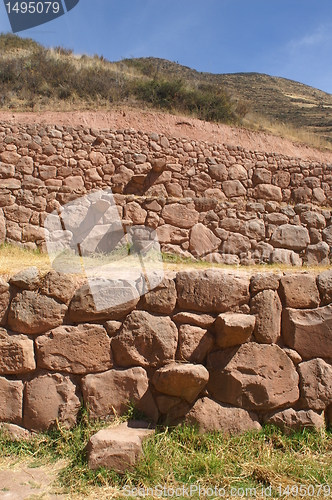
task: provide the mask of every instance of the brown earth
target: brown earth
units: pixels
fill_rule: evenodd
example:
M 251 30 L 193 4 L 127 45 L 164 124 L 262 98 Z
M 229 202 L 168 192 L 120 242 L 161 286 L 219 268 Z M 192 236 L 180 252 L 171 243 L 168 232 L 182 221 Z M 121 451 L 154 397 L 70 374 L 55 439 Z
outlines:
M 261 132 L 256 132 L 226 125 L 207 122 L 193 118 L 151 111 L 140 111 L 124 108 L 108 111 L 85 111 L 63 112 L 24 112 L 20 113 L 0 112 L 0 121 L 6 121 L 15 124 L 19 123 L 72 126 L 82 125 L 87 127 L 122 129 L 131 128 L 148 132 L 162 133 L 168 136 L 182 137 L 193 140 L 202 140 L 212 143 L 223 143 L 265 152 L 283 154 L 288 156 L 325 162 L 332 162 L 332 152 L 325 152 L 311 148 L 304 144 L 298 144 L 288 140 Z

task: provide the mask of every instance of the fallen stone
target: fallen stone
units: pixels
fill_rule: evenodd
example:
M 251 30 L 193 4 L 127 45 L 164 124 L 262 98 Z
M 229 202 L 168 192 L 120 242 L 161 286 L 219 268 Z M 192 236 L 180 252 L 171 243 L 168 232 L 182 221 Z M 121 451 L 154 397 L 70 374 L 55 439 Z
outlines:
M 286 307 L 291 308 L 305 309 L 318 307 L 320 301 L 320 297 L 316 282 L 316 277 L 308 273 L 299 273 L 288 274 L 282 277 L 280 281 L 280 295 Z
M 102 429 L 90 438 L 87 447 L 89 469 L 95 470 L 101 467 L 113 470 L 120 474 L 133 470 L 136 464 L 143 454 L 142 445 L 144 440 L 156 432 L 150 428 L 150 424 L 143 421 L 129 421 L 112 428 L 106 429 Z
M 317 358 L 309 361 L 304 361 L 298 365 L 298 370 L 300 377 L 300 391 L 301 395 L 300 402 L 303 408 L 307 408 L 318 411 L 324 410 L 328 405 L 332 403 L 332 366 L 324 361 L 323 359 Z
M 178 336 L 178 332 L 176 327 L 169 317 L 164 317 L 154 316 L 144 311 L 133 311 L 127 317 L 118 335 L 112 339 L 112 348 L 115 362 L 118 366 L 127 367 L 138 365 L 145 367 L 157 367 L 167 362 L 174 360 L 177 347 Z
M 292 250 L 296 251 L 300 251 L 306 248 L 310 243 L 310 239 L 309 234 L 307 229 L 303 227 L 289 224 L 283 224 L 275 229 L 272 235 L 270 242 L 275 248 L 280 248 Z
M 315 309 L 300 310 L 287 308 L 283 311 L 282 318 L 282 335 L 286 345 L 295 350 L 304 358 L 324 357 L 332 359 L 332 304 Z
M 261 426 L 259 422 L 258 417 L 255 413 L 249 412 L 243 409 L 224 405 L 216 402 L 209 398 L 205 397 L 198 400 L 186 416 L 185 421 L 191 425 L 197 425 L 200 433 L 218 431 L 229 434 L 239 434 L 247 431 L 260 430 Z
M 209 354 L 207 364 L 210 373 L 210 377 L 207 388 L 214 399 L 229 404 L 249 410 L 265 410 L 294 404 L 299 399 L 298 375 L 292 362 L 278 345 L 268 345 L 251 342 L 237 347 L 214 352 Z
M 106 330 L 100 325 L 83 324 L 76 326 L 61 326 L 52 330 L 44 335 L 38 336 L 35 341 L 38 367 L 53 371 L 77 374 L 83 374 L 101 372 L 112 368 L 113 364 L 111 348 L 111 340 L 107 334 Z
M 177 299 L 177 295 L 176 288 L 174 280 L 169 279 L 165 279 L 158 286 L 151 291 L 147 293 L 143 296 L 143 307 L 147 310 L 155 313 L 166 314 L 171 314 L 175 308 Z
M 0 421 L 14 424 L 21 425 L 22 421 L 23 401 L 23 382 L 19 380 L 8 380 L 4 377 L 0 377 Z
M 35 370 L 36 366 L 34 354 L 34 346 L 33 341 L 24 335 L 16 335 L 9 332 L 3 328 L 0 328 L 0 374 L 9 375 L 17 375 L 30 372 Z
M 311 410 L 306 411 L 304 410 L 297 410 L 290 408 L 285 410 L 277 412 L 271 415 L 266 415 L 264 419 L 266 423 L 274 425 L 282 429 L 282 431 L 288 434 L 292 431 L 296 432 L 301 431 L 305 429 L 309 429 L 318 431 L 325 428 L 325 423 L 323 414 L 319 414 Z
M 114 369 L 98 374 L 92 374 L 85 376 L 82 380 L 82 385 L 83 399 L 86 406 L 88 406 L 90 418 L 95 419 L 109 419 L 115 416 L 120 416 L 129 411 L 130 404 L 134 404 L 137 409 L 154 421 L 158 421 L 158 410 L 155 404 L 149 385 L 149 381 L 146 371 L 140 367 L 135 367 L 125 370 Z
M 321 305 L 326 305 L 332 302 L 332 271 L 330 270 L 326 270 L 328 271 L 324 271 L 318 275 L 317 280 L 317 285 L 320 293 L 321 299 Z
M 48 374 L 39 375 L 26 383 L 25 392 L 24 415 L 23 422 L 25 428 L 35 431 L 44 431 L 57 425 L 57 422 L 67 428 L 69 428 L 75 425 L 77 416 L 81 405 L 78 390 L 72 379 L 68 375 L 54 374 L 46 373 Z
M 26 429 L 14 424 L 5 423 L 1 423 L 0 426 L 0 430 L 5 433 L 6 438 L 10 438 L 9 439 L 14 442 L 16 441 L 27 440 L 33 438 L 34 434 Z
M 248 342 L 253 332 L 255 324 L 255 316 L 236 313 L 223 313 L 218 316 L 215 322 L 216 342 L 218 346 L 224 348 L 242 344 Z
M 28 334 L 36 334 L 43 333 L 55 327 L 59 326 L 62 322 L 67 309 L 65 305 L 59 303 L 52 298 L 40 295 L 33 291 L 24 291 L 16 295 L 11 303 L 8 315 L 8 324 L 11 329 L 16 332 Z
M 171 363 L 157 370 L 152 378 L 152 382 L 157 391 L 170 396 L 180 397 L 189 403 L 193 402 L 206 385 L 209 379 L 209 373 L 203 365 L 196 365 L 187 363 L 181 364 L 175 363 Z
M 189 250 L 194 256 L 201 257 L 214 251 L 220 246 L 221 240 L 215 236 L 213 232 L 201 223 L 198 223 L 192 227 L 190 232 L 189 245 Z
M 178 307 L 185 310 L 202 312 L 207 313 L 212 312 L 216 312 L 220 313 L 234 310 L 244 304 L 248 304 L 250 296 L 249 293 L 249 278 L 245 275 L 240 277 L 231 273 L 215 270 L 207 270 L 205 271 L 182 271 L 177 273 L 176 279 L 176 283 L 178 295 Z
M 207 353 L 211 350 L 214 343 L 214 337 L 207 330 L 200 327 L 187 324 L 179 326 L 179 341 L 177 358 L 180 360 L 195 363 L 203 363 Z
M 76 291 L 70 305 L 69 310 L 70 318 L 73 322 L 77 323 L 93 321 L 105 319 L 108 320 L 118 320 L 125 316 L 135 308 L 139 300 L 139 295 L 137 289 L 131 284 L 125 281 L 113 280 L 98 280 L 92 286 L 92 292 L 89 284 L 84 285 Z

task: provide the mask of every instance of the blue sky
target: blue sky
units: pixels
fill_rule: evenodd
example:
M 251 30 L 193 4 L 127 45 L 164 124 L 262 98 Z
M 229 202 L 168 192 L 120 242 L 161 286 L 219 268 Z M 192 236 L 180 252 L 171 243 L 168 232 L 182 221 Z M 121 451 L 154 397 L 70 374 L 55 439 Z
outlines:
M 72 48 L 76 53 L 99 54 L 112 61 L 127 57 L 153 56 L 168 59 L 201 71 L 217 73 L 258 72 L 292 79 L 332 93 L 332 0 L 326 0 L 173 0 L 80 0 L 79 4 L 64 16 L 42 26 L 22 32 L 19 36 L 28 36 L 47 46 L 61 45 Z M 0 2 L 0 32 L 11 31 L 4 5 Z

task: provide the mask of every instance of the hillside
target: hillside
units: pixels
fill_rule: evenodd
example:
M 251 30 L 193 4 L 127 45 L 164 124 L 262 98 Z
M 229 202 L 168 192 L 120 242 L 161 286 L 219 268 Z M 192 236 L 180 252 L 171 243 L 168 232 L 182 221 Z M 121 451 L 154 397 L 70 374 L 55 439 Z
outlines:
M 122 107 L 144 110 L 158 110 L 177 115 L 189 116 L 207 121 L 234 125 L 253 130 L 266 132 L 323 149 L 332 149 L 332 95 L 291 80 L 255 73 L 221 74 L 202 73 L 190 68 L 162 59 L 151 58 L 127 59 L 117 62 L 109 62 L 101 56 L 74 55 L 71 50 L 60 47 L 48 49 L 30 39 L 1 34 L 0 39 L 0 111 L 61 111 L 112 110 Z

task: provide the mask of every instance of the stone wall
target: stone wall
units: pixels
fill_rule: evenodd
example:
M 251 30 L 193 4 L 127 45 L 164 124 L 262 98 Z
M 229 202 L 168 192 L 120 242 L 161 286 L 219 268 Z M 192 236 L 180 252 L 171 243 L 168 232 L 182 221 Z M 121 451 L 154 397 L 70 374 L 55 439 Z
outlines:
M 271 422 L 284 428 L 321 427 L 332 420 L 332 271 L 325 271 L 317 276 L 311 273 L 257 274 L 251 277 L 246 273 L 229 273 L 218 270 L 178 272 L 174 278 L 168 277 L 154 290 L 140 298 L 136 295 L 123 305 L 96 312 L 89 287 L 85 284 L 76 288 L 69 276 L 52 271 L 42 278 L 34 267 L 12 277 L 9 283 L 0 282 L 0 420 L 32 430 L 45 430 L 59 423 L 66 426 L 74 426 L 82 398 L 92 417 L 105 419 L 127 412 L 129 400 L 151 420 L 175 424 L 184 420 L 198 424 L 202 430 L 219 429 L 234 432 L 259 428 L 265 422 Z
M 27 247 L 45 249 L 45 234 L 43 226 L 46 216 L 55 211 L 60 212 L 62 206 L 95 190 L 112 189 L 120 217 L 128 224 L 143 224 L 157 230 L 162 250 L 185 257 L 204 258 L 209 261 L 226 263 L 281 262 L 295 265 L 328 263 L 332 244 L 331 198 L 332 180 L 332 165 L 287 157 L 282 155 L 248 150 L 238 147 L 182 139 L 132 130 L 97 130 L 83 127 L 37 126 L 23 125 L 19 127 L 0 122 L 0 242 L 6 241 Z

